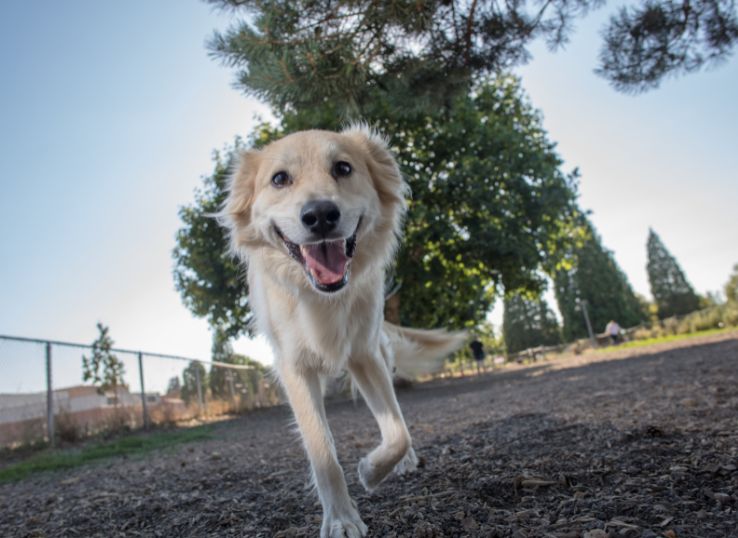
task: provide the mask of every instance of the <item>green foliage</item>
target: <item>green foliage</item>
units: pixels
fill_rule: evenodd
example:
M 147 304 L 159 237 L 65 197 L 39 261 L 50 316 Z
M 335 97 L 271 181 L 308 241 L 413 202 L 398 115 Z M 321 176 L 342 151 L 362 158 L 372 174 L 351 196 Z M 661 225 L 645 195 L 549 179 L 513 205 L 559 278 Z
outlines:
M 651 291 L 658 308 L 658 316 L 662 319 L 677 315 L 682 315 L 697 310 L 699 306 L 699 298 L 687 280 L 681 268 L 674 257 L 668 251 L 658 236 L 653 230 L 649 230 L 649 235 L 647 245 L 647 253 L 648 257 L 647 270 Z
M 198 361 L 193 361 L 183 370 L 182 377 L 182 384 L 180 392 L 181 398 L 186 404 L 195 403 L 199 403 L 198 398 L 198 379 L 203 398 L 206 397 L 207 384 L 208 382 L 207 373 L 203 364 Z
M 725 297 L 728 302 L 732 304 L 738 305 L 738 264 L 733 266 L 733 271 L 729 278 L 728 282 L 725 284 L 724 291 Z
M 488 321 L 486 321 L 476 328 L 474 333 L 476 338 L 483 344 L 484 350 L 487 357 L 503 354 L 505 351 L 505 345 L 503 335 L 497 335 L 492 324 Z M 469 350 L 467 345 L 467 350 Z
M 472 338 L 477 340 L 482 343 L 486 359 L 505 353 L 505 345 L 503 336 L 496 334 L 494 327 L 487 319 L 471 330 Z M 468 345 L 461 348 L 449 361 L 451 363 L 455 362 L 460 363 L 475 363 L 471 349 Z
M 629 335 L 629 338 L 636 340 L 659 338 L 666 336 L 699 333 L 706 331 L 721 330 L 732 327 L 738 327 L 738 303 L 725 303 L 714 307 L 692 312 L 683 316 L 675 317 L 659 320 L 645 327 L 641 327 Z
M 224 32 L 217 32 L 208 45 L 212 54 L 237 70 L 237 85 L 247 93 L 266 101 L 276 110 L 320 108 L 326 101 L 338 103 L 339 116 L 370 115 L 375 102 L 390 103 L 394 111 L 428 111 L 447 104 L 458 93 L 466 94 L 473 76 L 489 74 L 522 62 L 528 57 L 525 45 L 537 36 L 545 36 L 553 43 L 563 43 L 568 28 L 562 15 L 583 12 L 598 0 L 582 0 L 575 4 L 555 0 L 556 10 L 527 6 L 524 2 L 501 4 L 494 2 L 376 2 L 369 0 L 342 2 L 299 0 L 291 2 L 265 3 L 246 0 L 208 0 L 214 4 L 239 10 L 249 15 Z
M 503 334 L 506 348 L 508 353 L 515 353 L 527 349 L 540 346 L 556 345 L 562 341 L 558 323 L 552 311 L 541 296 L 533 298 L 521 293 L 514 293 L 506 296 L 504 301 Z
M 576 18 L 603 4 L 605 0 L 550 0 L 544 3 L 531 0 L 468 2 L 454 0 L 377 2 L 372 0 L 333 1 L 325 0 L 294 0 L 290 2 L 262 2 L 255 0 L 206 0 L 245 16 L 224 32 L 217 32 L 208 44 L 212 55 L 237 70 L 237 86 L 272 105 L 277 110 L 319 108 L 327 101 L 338 103 L 339 116 L 370 115 L 375 102 L 390 102 L 395 111 L 433 110 L 445 106 L 456 94 L 466 94 L 473 80 L 525 63 L 530 57 L 527 46 L 542 37 L 552 49 L 567 43 Z M 622 9 L 604 29 L 598 72 L 622 91 L 638 91 L 654 87 L 667 75 L 691 71 L 729 57 L 738 37 L 735 5 L 732 0 L 695 0 L 686 5 L 672 0 L 642 0 L 637 5 Z
M 229 364 L 249 366 L 249 369 L 231 369 L 212 365 L 208 378 L 208 382 L 213 398 L 230 399 L 245 393 L 255 394 L 258 390 L 258 383 L 265 373 L 266 368 L 256 361 L 246 356 L 234 353 L 228 337 L 223 331 L 215 330 L 213 338 L 212 361 Z
M 541 125 L 540 116 L 527 101 L 516 78 L 500 77 L 481 85 L 472 95 L 454 100 L 448 117 L 424 117 L 385 127 L 405 177 L 412 191 L 402 244 L 395 269 L 395 279 L 401 283 L 400 322 L 412 326 L 475 326 L 485 318 L 498 288 L 541 290 L 542 284 L 538 270 L 568 236 L 577 211 L 575 203 L 576 173 L 566 176 L 560 171 L 561 161 Z
M 508 77 L 488 78 L 528 59 L 527 44 L 541 36 L 553 47 L 566 42 L 573 20 L 604 0 L 492 2 L 397 2 L 304 0 L 266 3 L 253 0 L 206 0 L 212 4 L 246 15 L 225 32 L 216 33 L 209 44 L 211 54 L 236 70 L 239 88 L 271 104 L 281 120 L 277 127 L 259 126 L 252 136 L 252 144 L 257 147 L 290 132 L 307 128 L 337 129 L 350 120 L 364 119 L 387 134 L 413 192 L 401 251 L 393 275 L 402 284 L 398 321 L 415 326 L 475 326 L 483 319 L 498 288 L 540 291 L 539 271 L 566 272 L 566 302 L 589 293 L 571 274 L 572 241 L 582 233 L 574 198 L 576 173 L 566 176 L 559 171 L 561 162 L 542 128 L 539 115 L 527 102 L 517 80 Z M 656 86 L 661 77 L 728 56 L 737 35 L 733 3 L 699 1 L 683 13 L 684 21 L 698 26 L 679 26 L 679 7 L 666 0 L 644 0 L 643 5 L 612 19 L 606 31 L 601 70 L 620 90 L 635 91 Z M 223 199 L 230 149 L 225 159 L 216 155 L 216 169 L 194 203 L 179 212 L 184 224 L 177 237 L 175 280 L 187 306 L 231 337 L 249 331 L 248 289 L 235 261 L 226 254 L 226 241 L 209 215 L 217 211 Z M 606 267 L 610 272 L 598 278 L 614 295 L 595 305 L 595 324 L 612 317 L 624 324 L 643 317 L 625 277 L 608 254 L 601 256 L 594 248 L 592 266 Z M 570 338 L 579 330 L 570 309 L 565 317 Z
M 738 40 L 738 19 L 734 0 L 694 0 L 687 2 L 668 0 L 645 0 L 641 4 L 622 7 L 616 15 L 612 16 L 604 34 L 604 45 L 600 53 L 600 66 L 596 72 L 610 80 L 615 88 L 628 92 L 639 92 L 657 87 L 666 76 L 693 72 L 707 65 L 715 65 L 729 58 L 733 48 Z
M 117 395 L 117 388 L 125 385 L 123 378 L 125 371 L 124 363 L 114 355 L 111 350 L 114 343 L 109 334 L 109 328 L 98 322 L 97 326 L 99 335 L 92 345 L 92 354 L 89 358 L 84 355 L 82 357 L 83 381 L 90 382 L 97 387 L 100 394 L 111 389 Z
M 616 262 L 612 253 L 603 247 L 601 240 L 591 223 L 584 220 L 582 227 L 585 233 L 576 244 L 571 255 L 572 263 L 560 265 L 553 273 L 554 287 L 558 306 L 563 322 L 562 332 L 565 342 L 589 336 L 581 306 L 581 301 L 586 301 L 589 316 L 594 333 L 602 332 L 609 321 L 614 320 L 622 327 L 636 326 L 647 318 L 647 312 L 629 284 L 626 276 Z
M 232 160 L 242 145 L 238 138 L 235 143 L 222 152 L 214 152 L 214 170 L 212 174 L 203 178 L 203 188 L 196 191 L 194 203 L 181 207 L 178 213 L 183 224 L 176 234 L 176 245 L 173 252 L 175 285 L 188 309 L 196 316 L 206 318 L 212 327 L 219 327 L 231 338 L 243 333 L 250 334 L 250 323 L 252 316 L 248 303 L 248 289 L 243 269 L 239 266 L 238 261 L 229 254 L 227 238 L 214 216 L 219 210 L 225 198 L 228 177 Z
M 641 339 L 635 339 L 619 345 L 617 349 L 629 349 L 642 347 L 669 342 L 685 340 L 697 337 L 704 337 L 727 333 L 735 330 L 731 328 L 715 328 L 696 331 L 682 331 L 674 333 L 668 332 L 655 332 L 656 336 L 642 336 Z M 612 352 L 612 348 L 606 348 L 596 350 L 604 353 Z M 642 334 L 649 334 L 645 332 Z
M 177 376 L 170 378 L 167 388 L 166 396 L 179 398 L 181 391 L 181 385 L 179 377 Z

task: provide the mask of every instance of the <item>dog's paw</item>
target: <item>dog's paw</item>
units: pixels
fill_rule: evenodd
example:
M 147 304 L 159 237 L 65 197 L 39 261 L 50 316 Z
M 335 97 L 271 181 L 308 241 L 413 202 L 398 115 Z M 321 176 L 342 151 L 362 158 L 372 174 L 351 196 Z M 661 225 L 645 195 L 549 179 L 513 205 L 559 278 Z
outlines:
M 409 473 L 416 470 L 418 465 L 419 461 L 413 448 L 411 446 L 403 458 L 394 468 L 394 472 L 399 476 Z
M 334 511 L 324 513 L 321 529 L 321 538 L 361 538 L 367 535 L 368 529 L 361 519 L 353 501 L 352 505 L 349 509 L 341 511 L 341 514 Z
M 358 470 L 358 476 L 360 482 L 366 491 L 370 492 L 376 488 L 384 477 L 370 461 L 368 457 L 364 457 L 359 461 Z

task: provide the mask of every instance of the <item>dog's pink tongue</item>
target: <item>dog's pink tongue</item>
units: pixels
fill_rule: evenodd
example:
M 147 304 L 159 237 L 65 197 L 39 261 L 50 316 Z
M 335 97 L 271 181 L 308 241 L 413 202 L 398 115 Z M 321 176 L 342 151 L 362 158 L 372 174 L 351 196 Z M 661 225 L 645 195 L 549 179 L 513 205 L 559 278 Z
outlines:
M 328 285 L 336 283 L 342 280 L 344 276 L 348 259 L 345 254 L 344 241 L 336 241 L 334 242 L 308 245 L 301 247 L 302 253 L 309 270 L 317 282 L 324 285 Z

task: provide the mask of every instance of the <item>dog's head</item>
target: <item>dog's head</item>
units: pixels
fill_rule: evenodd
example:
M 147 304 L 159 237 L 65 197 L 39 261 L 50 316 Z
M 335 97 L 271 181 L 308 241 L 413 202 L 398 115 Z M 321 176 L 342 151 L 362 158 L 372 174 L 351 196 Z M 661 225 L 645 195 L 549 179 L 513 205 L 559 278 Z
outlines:
M 302 287 L 307 286 L 322 293 L 330 294 L 345 288 L 350 280 L 373 268 L 384 267 L 389 261 L 396 245 L 405 205 L 406 186 L 385 141 L 374 132 L 364 127 L 354 127 L 339 133 L 324 131 L 306 131 L 295 133 L 270 144 L 259 151 L 252 150 L 243 153 L 231 181 L 229 193 L 220 218 L 230 232 L 232 250 L 246 260 L 257 250 L 264 257 L 273 275 Z

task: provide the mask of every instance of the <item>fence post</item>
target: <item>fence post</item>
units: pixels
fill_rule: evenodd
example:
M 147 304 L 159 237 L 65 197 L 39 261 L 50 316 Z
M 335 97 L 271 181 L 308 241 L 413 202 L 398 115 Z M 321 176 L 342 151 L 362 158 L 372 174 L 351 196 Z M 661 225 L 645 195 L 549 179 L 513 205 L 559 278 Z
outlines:
M 199 368 L 195 368 L 196 382 L 197 385 L 198 401 L 200 408 L 200 412 L 204 414 L 205 412 L 205 407 L 202 387 L 200 371 Z
M 148 415 L 146 394 L 144 382 L 144 373 L 142 356 L 142 352 L 138 352 L 138 362 L 140 378 L 141 397 L 142 403 L 143 425 L 144 429 L 148 429 L 149 425 L 149 419 Z
M 51 343 L 47 341 L 46 346 L 46 370 L 47 392 L 47 433 L 50 445 L 53 447 L 56 445 L 55 436 L 54 410 L 53 403 L 52 363 Z
M 230 391 L 231 401 L 234 411 L 236 410 L 236 393 L 234 384 L 233 373 L 233 369 L 227 369 L 228 375 L 229 387 Z
M 597 347 L 597 341 L 594 335 L 593 331 L 588 312 L 587 304 L 587 300 L 579 300 L 580 305 L 583 313 L 589 337 L 592 343 L 593 347 Z

